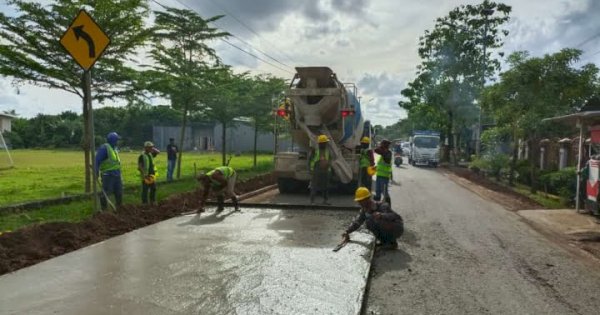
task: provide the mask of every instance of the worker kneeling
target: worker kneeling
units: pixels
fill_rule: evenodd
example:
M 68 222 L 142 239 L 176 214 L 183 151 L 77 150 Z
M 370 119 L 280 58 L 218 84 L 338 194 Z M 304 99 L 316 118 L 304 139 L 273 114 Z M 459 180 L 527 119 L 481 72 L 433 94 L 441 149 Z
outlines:
M 344 243 L 349 241 L 349 234 L 355 231 L 365 222 L 368 230 L 372 232 L 380 243 L 382 249 L 398 249 L 398 244 L 396 240 L 402 235 L 404 230 L 403 225 L 403 220 L 401 216 L 393 211 L 388 203 L 379 203 L 372 200 L 370 191 L 366 187 L 361 187 L 356 190 L 355 199 L 361 206 L 360 214 L 355 219 L 352 223 L 342 235 Z
M 198 213 L 202 211 L 206 200 L 211 189 L 216 193 L 218 205 L 217 212 L 220 212 L 224 210 L 224 203 L 225 197 L 231 198 L 236 211 L 239 211 L 239 206 L 237 197 L 234 190 L 237 174 L 233 168 L 226 166 L 221 166 L 205 174 L 199 175 L 197 179 L 203 186 L 203 194 L 200 201 L 200 206 Z

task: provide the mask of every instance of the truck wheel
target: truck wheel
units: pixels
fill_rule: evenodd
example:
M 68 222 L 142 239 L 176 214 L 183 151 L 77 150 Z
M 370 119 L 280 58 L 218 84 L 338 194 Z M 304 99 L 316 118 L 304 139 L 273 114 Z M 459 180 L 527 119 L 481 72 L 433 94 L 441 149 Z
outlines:
M 296 190 L 296 182 L 294 179 L 288 178 L 278 178 L 277 182 L 278 186 L 278 189 L 281 194 L 285 194 L 294 193 Z

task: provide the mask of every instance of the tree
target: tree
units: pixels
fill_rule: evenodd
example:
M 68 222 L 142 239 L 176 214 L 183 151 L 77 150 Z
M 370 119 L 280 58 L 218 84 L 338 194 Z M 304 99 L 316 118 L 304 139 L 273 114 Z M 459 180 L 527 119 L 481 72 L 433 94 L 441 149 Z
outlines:
M 486 0 L 480 5 L 463 5 L 451 10 L 447 16 L 437 19 L 433 31 L 425 31 L 425 35 L 420 38 L 418 53 L 423 61 L 418 67 L 417 78 L 401 93 L 408 101 L 402 101 L 398 104 L 409 111 L 409 118 L 411 111 L 424 110 L 429 106 L 435 111 L 443 112 L 446 116 L 437 124 L 445 126 L 445 135 L 452 135 L 449 140 L 453 151 L 454 161 L 456 161 L 456 149 L 459 145 L 458 132 L 470 123 L 474 122 L 477 116 L 477 110 L 473 103 L 479 95 L 485 78 L 491 76 L 499 67 L 499 62 L 493 58 L 488 50 L 501 47 L 503 37 L 509 33 L 499 28 L 508 21 L 511 7 Z
M 17 16 L 9 16 L 0 12 L 0 74 L 13 78 L 17 84 L 31 84 L 42 87 L 62 90 L 84 98 L 81 79 L 83 72 L 60 45 L 59 39 L 68 27 L 80 9 L 85 7 L 111 39 L 111 43 L 94 67 L 93 72 L 94 77 L 92 99 L 99 101 L 133 94 L 136 90 L 134 86 L 136 71 L 125 64 L 141 45 L 145 43 L 150 33 L 144 24 L 149 12 L 146 0 L 107 0 L 103 1 L 83 0 L 74 1 L 64 0 L 54 0 L 48 5 L 21 0 L 7 0 L 7 4 L 17 11 Z M 90 162 L 90 144 L 87 136 L 84 145 L 84 155 L 86 168 L 85 189 L 89 193 L 91 183 Z
M 256 76 L 250 79 L 251 88 L 250 93 L 250 101 L 245 106 L 243 116 L 248 117 L 251 119 L 254 130 L 253 157 L 253 166 L 257 167 L 257 145 L 258 133 L 261 131 L 268 131 L 272 130 L 274 121 L 272 114 L 273 106 L 272 101 L 273 97 L 279 96 L 284 90 L 286 86 L 284 79 L 268 76 Z
M 536 183 L 536 170 L 534 158 L 539 150 L 539 142 L 542 137 L 555 134 L 562 129 L 541 121 L 545 118 L 570 113 L 575 111 L 589 98 L 598 92 L 599 83 L 598 68 L 592 64 L 587 64 L 580 68 L 574 68 L 573 64 L 581 57 L 581 51 L 574 49 L 564 49 L 559 52 L 541 57 L 530 58 L 526 52 L 517 52 L 512 54 L 507 58 L 510 69 L 500 74 L 500 82 L 487 88 L 483 98 L 483 105 L 488 111 L 492 112 L 497 122 L 497 128 L 511 138 L 512 147 L 512 161 L 510 171 L 510 180 L 512 184 L 517 154 L 517 140 L 524 137 L 528 142 L 530 149 L 530 173 L 533 191 L 537 190 Z
M 209 86 L 206 89 L 206 93 L 203 102 L 204 107 L 201 113 L 210 120 L 219 122 L 222 127 L 222 164 L 226 165 L 226 155 L 227 151 L 226 140 L 226 134 L 227 128 L 234 125 L 235 119 L 243 116 L 247 112 L 245 109 L 252 100 L 252 80 L 247 73 L 236 74 L 229 68 L 222 68 L 217 71 Z
M 177 168 L 177 179 L 181 174 L 181 164 L 183 153 L 183 142 L 190 112 L 200 110 L 204 101 L 204 87 L 208 85 L 215 71 L 211 68 L 221 65 L 215 51 L 208 44 L 209 40 L 230 36 L 225 32 L 221 32 L 216 28 L 209 26 L 209 23 L 219 20 L 222 16 L 215 16 L 208 19 L 203 18 L 194 11 L 163 7 L 164 11 L 156 11 L 154 43 L 151 55 L 155 63 L 152 70 L 146 72 L 146 88 L 170 99 L 172 107 L 181 111 L 181 130 L 179 142 L 180 147 Z

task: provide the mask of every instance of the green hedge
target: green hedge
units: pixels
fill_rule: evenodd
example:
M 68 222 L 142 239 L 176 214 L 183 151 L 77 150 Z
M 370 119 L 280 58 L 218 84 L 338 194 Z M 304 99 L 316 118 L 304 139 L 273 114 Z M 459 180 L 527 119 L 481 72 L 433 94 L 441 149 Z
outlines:
M 543 174 L 539 177 L 540 183 L 544 188 L 547 193 L 555 194 L 561 197 L 563 203 L 568 204 L 572 203 L 575 198 L 577 181 L 576 167 L 569 167 L 558 171 L 550 172 Z

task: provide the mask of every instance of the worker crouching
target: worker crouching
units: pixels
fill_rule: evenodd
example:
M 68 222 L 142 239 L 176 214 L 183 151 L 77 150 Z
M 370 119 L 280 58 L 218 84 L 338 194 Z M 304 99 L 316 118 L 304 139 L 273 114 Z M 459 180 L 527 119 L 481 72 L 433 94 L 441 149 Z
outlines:
M 401 216 L 393 211 L 388 203 L 378 203 L 372 200 L 370 191 L 364 187 L 359 187 L 356 191 L 355 196 L 355 200 L 361 207 L 360 213 L 342 235 L 344 243 L 349 241 L 349 234 L 355 231 L 365 222 L 368 230 L 372 232 L 379 242 L 382 249 L 398 249 L 397 239 L 402 235 L 404 230 L 403 225 L 403 220 Z
M 203 187 L 203 193 L 200 202 L 200 207 L 197 212 L 200 213 L 203 209 L 210 190 L 213 190 L 217 197 L 218 207 L 216 212 L 220 212 L 224 210 L 224 202 L 226 197 L 230 197 L 235 207 L 235 211 L 240 211 L 239 206 L 238 199 L 235 193 L 235 186 L 237 174 L 233 168 L 226 166 L 221 166 L 205 174 L 200 174 L 197 179 Z

